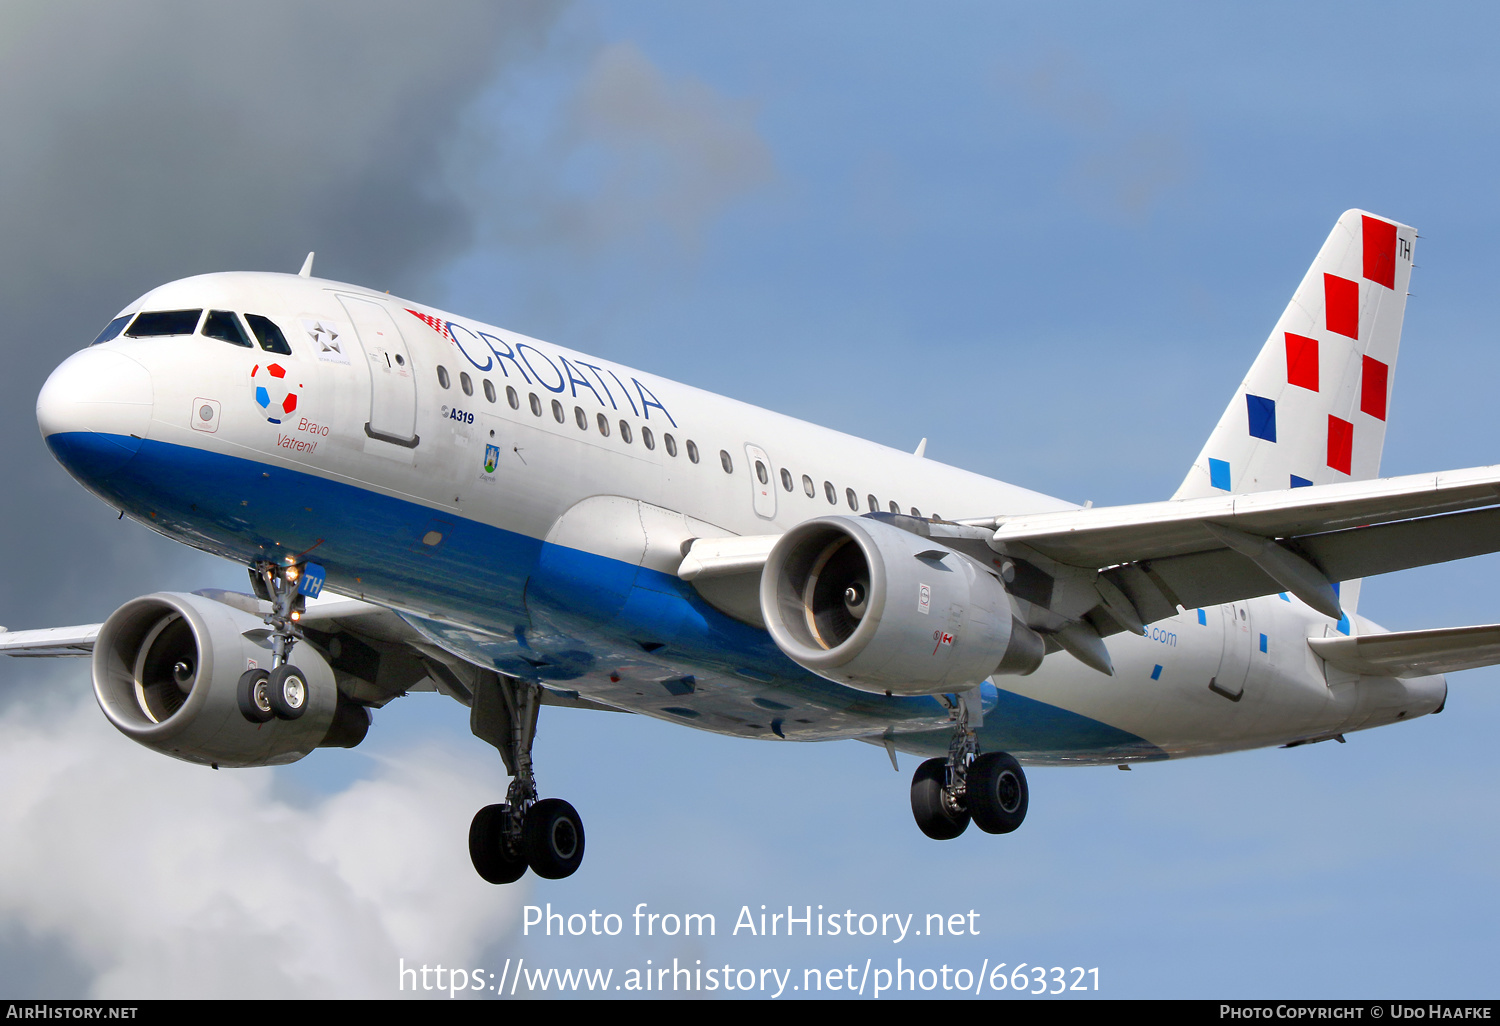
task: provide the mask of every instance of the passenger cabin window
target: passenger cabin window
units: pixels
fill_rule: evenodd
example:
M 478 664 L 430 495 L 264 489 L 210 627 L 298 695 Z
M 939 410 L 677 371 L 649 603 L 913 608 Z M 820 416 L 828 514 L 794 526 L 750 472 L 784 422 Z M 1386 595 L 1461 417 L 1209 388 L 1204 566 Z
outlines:
M 97 345 L 109 341 L 117 337 L 130 320 L 132 315 L 126 314 L 111 320 L 90 345 Z
M 604 437 L 609 437 L 610 433 L 610 424 L 608 419 L 602 412 L 597 415 L 597 424 L 600 434 Z
M 835 486 L 829 481 L 825 481 L 824 486 L 825 495 L 829 504 L 837 505 L 837 494 Z
M 201 332 L 205 337 L 217 339 L 245 348 L 253 348 L 253 344 L 239 322 L 233 311 L 211 310 L 203 325 Z
M 669 432 L 663 435 L 664 446 L 669 456 L 675 457 L 678 451 L 677 444 L 673 436 Z
M 791 492 L 794 488 L 794 484 L 792 474 L 786 468 L 782 468 L 780 472 L 781 479 L 784 490 Z
M 874 495 L 867 495 L 867 504 L 869 512 L 880 512 L 880 507 L 878 501 Z
M 575 407 L 574 415 L 576 423 L 580 430 L 587 431 L 589 426 L 589 422 L 586 412 L 580 407 Z
M 814 483 L 810 476 L 804 474 L 802 478 L 803 488 L 807 497 L 815 497 L 816 493 L 816 488 Z
M 460 385 L 463 392 L 466 396 L 473 396 L 473 387 L 472 380 L 466 372 L 460 372 Z
M 280 329 L 266 317 L 252 314 L 245 314 L 246 320 L 261 346 L 263 350 L 283 355 L 291 355 L 292 351 Z
M 538 417 L 542 416 L 543 410 L 541 401 L 535 393 L 529 393 L 529 406 L 534 415 Z
M 721 450 L 720 454 L 721 460 L 721 464 L 726 474 L 733 474 L 733 466 L 731 458 L 727 451 Z
M 641 430 L 641 437 L 644 447 L 649 450 L 654 450 L 655 446 L 655 440 L 652 430 L 648 427 L 643 426 Z
M 506 394 L 508 405 L 514 410 L 519 410 L 519 400 L 517 391 L 511 386 L 506 386 Z
M 483 389 L 486 400 L 493 405 L 497 400 L 497 395 L 495 387 L 489 379 L 483 379 Z
M 619 423 L 620 434 L 622 439 L 626 444 L 630 444 L 633 439 L 631 427 L 628 422 L 622 419 Z
M 700 459 L 698 447 L 694 441 L 688 440 L 686 444 L 687 456 L 692 463 L 697 464 Z
M 437 368 L 437 375 L 440 386 L 444 389 L 449 389 L 451 385 L 450 377 L 446 367 L 439 365 Z
M 553 400 L 551 404 L 552 411 L 555 421 L 560 424 L 565 423 L 566 418 L 564 408 L 560 401 Z
M 202 313 L 201 309 L 152 312 L 144 312 L 138 315 L 125 334 L 129 337 L 158 337 L 178 335 L 190 335 L 194 333 Z
M 858 497 L 852 488 L 846 488 L 846 499 L 848 504 L 851 509 L 857 511 L 859 507 Z
M 915 507 L 910 507 L 910 515 L 914 517 L 920 518 L 922 515 L 919 510 L 919 509 Z
M 756 460 L 754 466 L 755 471 L 758 481 L 762 484 L 769 484 L 769 475 L 767 467 L 763 461 Z
M 898 503 L 893 500 L 889 503 L 889 513 L 900 515 L 900 508 Z

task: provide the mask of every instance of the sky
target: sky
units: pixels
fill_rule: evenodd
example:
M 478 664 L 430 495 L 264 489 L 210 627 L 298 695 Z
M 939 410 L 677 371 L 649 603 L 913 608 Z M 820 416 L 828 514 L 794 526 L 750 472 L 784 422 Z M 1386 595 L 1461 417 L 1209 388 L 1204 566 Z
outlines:
M 1169 4 L 546 2 L 105 5 L 17 0 L 0 7 L 0 136 L 0 423 L 5 433 L 0 622 L 14 629 L 98 621 L 128 598 L 157 590 L 244 586 L 244 572 L 122 522 L 53 463 L 36 432 L 33 400 L 46 375 L 134 297 L 161 282 L 209 270 L 295 270 L 313 249 L 319 276 L 361 283 L 895 446 L 1051 494 L 1099 505 L 1164 499 L 1175 489 L 1339 213 L 1358 206 L 1420 228 L 1382 472 L 1409 473 L 1496 463 L 1496 329 L 1485 313 L 1500 275 L 1495 11 L 1481 5 Z M 910 758 L 896 774 L 876 747 L 730 740 L 632 716 L 546 709 L 535 750 L 542 793 L 567 798 L 584 817 L 588 855 L 574 878 L 491 888 L 473 874 L 464 844 L 470 815 L 504 793 L 504 768 L 452 700 L 418 693 L 383 708 L 360 749 L 319 751 L 291 767 L 216 773 L 158 756 L 117 734 L 96 710 L 84 661 L 9 661 L 0 666 L 0 989 L 4 997 L 442 997 L 402 978 L 401 967 L 643 969 L 647 967 L 872 968 L 1095 967 L 1102 997 L 1490 997 L 1500 907 L 1497 670 L 1453 674 L 1445 713 L 1326 744 L 1117 769 L 1033 769 L 1029 818 L 1016 834 L 928 842 L 909 818 Z M 1493 556 L 1367 581 L 1359 611 L 1393 630 L 1500 621 Z M 753 937 L 733 924 L 762 906 L 885 915 L 975 914 L 961 937 Z M 623 916 L 619 937 L 526 933 L 527 905 Z M 631 912 L 714 914 L 715 937 L 634 938 Z

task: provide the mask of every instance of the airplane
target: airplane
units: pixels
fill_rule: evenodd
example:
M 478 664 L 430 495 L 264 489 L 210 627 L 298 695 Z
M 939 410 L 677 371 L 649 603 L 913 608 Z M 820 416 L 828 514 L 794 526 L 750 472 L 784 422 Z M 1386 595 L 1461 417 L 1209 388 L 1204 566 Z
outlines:
M 217 272 L 164 284 L 124 307 L 93 342 L 57 366 L 36 400 L 44 443 L 71 476 L 114 509 L 164 536 L 248 567 L 251 591 L 156 592 L 128 601 L 100 624 L 0 633 L 0 651 L 15 656 L 87 656 L 100 709 L 125 736 L 168 756 L 214 768 L 276 766 L 364 739 L 373 711 L 412 691 L 440 691 L 469 707 L 472 733 L 498 750 L 510 779 L 504 800 L 478 810 L 467 835 L 474 868 L 489 883 L 571 876 L 584 858 L 584 824 L 568 801 L 541 796 L 531 750 L 543 705 L 634 713 L 736 737 L 792 741 L 857 740 L 919 757 L 910 800 L 918 829 L 935 840 L 1018 829 L 1030 805 L 1024 764 L 1108 766 L 1322 741 L 1444 710 L 1449 672 L 1500 662 L 1500 624 L 1389 633 L 1356 612 L 1361 578 L 1500 550 L 1500 466 L 1378 478 L 1416 232 L 1408 225 L 1353 209 L 1340 217 L 1174 496 L 1116 508 L 1080 506 L 927 459 L 866 441 L 389 294 L 311 276 L 312 253 L 297 274 Z

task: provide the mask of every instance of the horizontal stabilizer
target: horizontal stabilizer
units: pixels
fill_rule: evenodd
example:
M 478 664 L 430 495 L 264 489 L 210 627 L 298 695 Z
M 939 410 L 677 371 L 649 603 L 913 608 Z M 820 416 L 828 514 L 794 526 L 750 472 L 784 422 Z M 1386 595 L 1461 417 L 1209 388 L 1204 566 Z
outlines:
M 1315 654 L 1337 668 L 1367 676 L 1411 677 L 1453 672 L 1491 665 L 1500 664 L 1500 624 L 1364 635 L 1356 637 L 1312 638 L 1307 642 Z
M 102 624 L 83 625 L 12 632 L 0 630 L 0 654 L 21 657 L 43 658 L 47 657 L 90 656 L 99 631 Z

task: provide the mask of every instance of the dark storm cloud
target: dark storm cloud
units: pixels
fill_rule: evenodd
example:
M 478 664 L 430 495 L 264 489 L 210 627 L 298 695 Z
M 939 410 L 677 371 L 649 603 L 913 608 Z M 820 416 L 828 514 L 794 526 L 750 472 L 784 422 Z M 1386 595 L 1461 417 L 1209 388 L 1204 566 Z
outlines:
M 15 629 L 63 618 L 96 619 L 121 598 L 165 582 L 134 579 L 150 561 L 197 559 L 157 544 L 82 497 L 44 452 L 31 411 L 45 374 L 134 296 L 163 281 L 213 269 L 295 269 L 307 250 L 319 250 L 319 274 L 410 292 L 468 245 L 472 212 L 445 178 L 445 145 L 470 102 L 540 53 L 562 5 L 548 2 L 340 3 L 62 3 L 51 1 L 0 6 L 0 216 L 0 349 L 7 366 L 0 380 L 0 429 L 4 437 L 6 570 L 0 590 L 0 622 Z M 121 547 L 123 532 L 145 543 Z

